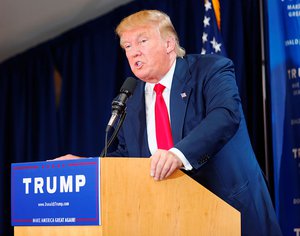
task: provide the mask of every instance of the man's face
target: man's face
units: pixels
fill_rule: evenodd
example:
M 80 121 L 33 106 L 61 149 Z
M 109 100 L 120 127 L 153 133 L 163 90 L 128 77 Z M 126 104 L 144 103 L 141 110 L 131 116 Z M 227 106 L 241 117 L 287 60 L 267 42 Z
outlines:
M 151 26 L 141 27 L 130 30 L 123 32 L 120 38 L 121 42 L 121 46 L 125 49 L 126 56 L 128 60 L 132 71 L 135 75 L 137 77 L 143 81 L 152 83 L 156 83 L 167 73 L 171 66 L 174 58 L 170 56 L 170 52 L 174 50 L 173 45 L 169 40 L 162 39 L 161 35 L 157 27 Z

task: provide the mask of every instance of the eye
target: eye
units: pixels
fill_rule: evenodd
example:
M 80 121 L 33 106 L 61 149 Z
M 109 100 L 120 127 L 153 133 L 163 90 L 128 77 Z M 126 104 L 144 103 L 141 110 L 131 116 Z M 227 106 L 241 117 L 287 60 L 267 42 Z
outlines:
M 143 44 L 147 42 L 149 40 L 147 39 L 141 39 L 139 42 L 139 44 Z
M 131 45 L 129 44 L 124 44 L 123 47 L 126 51 L 127 50 L 131 48 Z

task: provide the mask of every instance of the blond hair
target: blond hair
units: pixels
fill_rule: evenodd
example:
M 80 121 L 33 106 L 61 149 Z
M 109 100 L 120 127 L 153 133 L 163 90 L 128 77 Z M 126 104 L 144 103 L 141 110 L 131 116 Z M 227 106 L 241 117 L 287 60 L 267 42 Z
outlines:
M 185 54 L 185 49 L 183 48 L 179 45 L 179 41 L 177 33 L 168 15 L 160 11 L 156 10 L 142 10 L 127 17 L 122 20 L 115 30 L 117 35 L 120 37 L 124 31 L 130 30 L 141 26 L 146 26 L 150 24 L 156 25 L 158 28 L 163 38 L 167 36 L 173 36 L 175 39 L 176 46 L 175 47 L 175 51 L 177 56 L 182 58 Z

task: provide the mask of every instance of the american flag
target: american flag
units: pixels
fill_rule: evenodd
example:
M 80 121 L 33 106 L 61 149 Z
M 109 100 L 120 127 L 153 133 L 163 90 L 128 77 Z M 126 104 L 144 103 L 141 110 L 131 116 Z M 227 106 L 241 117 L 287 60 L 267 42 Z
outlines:
M 221 35 L 221 33 L 218 27 L 217 21 L 213 6 L 211 0 L 205 0 L 205 10 L 203 22 L 203 26 L 202 45 L 202 49 L 201 54 L 218 54 L 226 56 L 226 53 Z

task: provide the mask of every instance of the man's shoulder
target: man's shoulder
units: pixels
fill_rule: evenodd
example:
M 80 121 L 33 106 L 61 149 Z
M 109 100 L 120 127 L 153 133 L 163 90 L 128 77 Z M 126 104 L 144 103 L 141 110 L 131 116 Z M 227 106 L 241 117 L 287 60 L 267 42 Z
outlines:
M 230 59 L 221 55 L 215 54 L 188 54 L 184 56 L 183 59 L 188 61 L 192 63 L 194 62 L 194 63 L 199 61 L 202 62 L 211 62 L 221 60 L 230 61 Z
M 200 68 L 207 70 L 209 70 L 209 68 L 212 68 L 221 66 L 231 66 L 234 64 L 233 63 L 230 59 L 220 55 L 214 54 L 204 54 L 206 55 L 200 54 L 187 54 L 182 58 L 178 58 L 179 65 L 180 64 L 186 64 L 191 70 L 195 69 Z

